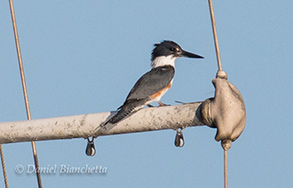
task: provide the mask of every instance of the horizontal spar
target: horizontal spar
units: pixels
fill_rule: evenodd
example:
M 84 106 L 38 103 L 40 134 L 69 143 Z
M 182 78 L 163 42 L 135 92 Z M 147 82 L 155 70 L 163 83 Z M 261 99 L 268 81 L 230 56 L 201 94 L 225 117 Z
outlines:
M 0 123 L 0 144 L 31 141 L 65 139 L 95 137 L 104 135 L 108 135 L 128 133 L 150 131 L 168 129 L 175 129 L 193 126 L 199 126 L 204 124 L 199 120 L 200 116 L 200 108 L 201 102 L 190 103 L 174 106 L 170 106 L 146 108 L 142 109 L 114 125 L 108 124 L 104 127 L 100 127 L 100 124 L 117 112 L 109 112 L 60 117 L 12 122 L 8 122 Z

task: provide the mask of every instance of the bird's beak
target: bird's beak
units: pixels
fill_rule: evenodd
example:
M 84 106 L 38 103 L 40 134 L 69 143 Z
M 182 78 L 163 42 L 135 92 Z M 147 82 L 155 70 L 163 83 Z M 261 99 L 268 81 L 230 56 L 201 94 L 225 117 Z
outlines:
M 199 55 L 195 54 L 182 50 L 181 55 L 183 57 L 196 58 L 205 58 Z

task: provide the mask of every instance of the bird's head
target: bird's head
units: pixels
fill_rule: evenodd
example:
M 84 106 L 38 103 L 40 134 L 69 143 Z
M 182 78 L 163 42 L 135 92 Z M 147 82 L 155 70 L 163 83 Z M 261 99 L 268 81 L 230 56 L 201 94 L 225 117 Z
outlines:
M 169 65 L 174 66 L 174 61 L 180 57 L 199 58 L 203 58 L 202 56 L 185 51 L 176 43 L 172 41 L 166 41 L 166 40 L 162 42 L 154 45 L 155 47 L 152 53 L 152 68 L 160 66 Z

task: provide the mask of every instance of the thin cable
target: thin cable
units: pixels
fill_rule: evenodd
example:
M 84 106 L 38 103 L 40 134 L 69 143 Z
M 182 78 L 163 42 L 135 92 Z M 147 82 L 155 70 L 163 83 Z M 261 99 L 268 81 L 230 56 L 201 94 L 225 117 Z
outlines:
M 220 70 L 221 72 L 222 70 L 222 66 L 221 61 L 219 48 L 217 34 L 216 29 L 216 25 L 214 15 L 212 0 L 208 0 L 209 4 L 210 15 L 211 19 L 212 26 L 214 39 L 214 42 L 216 53 L 218 65 L 218 74 Z M 223 148 L 224 150 L 224 188 L 228 188 L 228 151 L 227 149 L 223 147 Z M 222 146 L 223 146 L 223 142 L 222 141 Z
M 227 74 L 222 72 L 222 66 L 221 61 L 219 48 L 217 34 L 216 29 L 216 25 L 214 15 L 212 0 L 208 0 L 209 4 L 210 15 L 211 19 L 212 27 L 213 31 L 214 41 L 216 53 L 218 65 L 218 72 L 217 77 L 220 76 L 227 79 Z M 228 150 L 230 149 L 231 145 L 231 140 L 227 141 L 227 140 L 221 143 L 224 150 L 224 188 L 228 188 Z M 221 75 L 220 73 L 221 71 Z
M 227 140 L 222 140 L 221 143 L 221 145 L 224 151 L 224 188 L 228 188 L 228 150 L 231 148 L 232 140 L 225 139 Z
M 212 0 L 208 0 L 209 4 L 210 14 L 212 25 L 214 40 L 215 47 L 217 58 L 218 66 L 218 70 L 221 71 L 222 69 L 220 54 L 219 48 L 217 35 L 216 28 L 215 20 L 214 15 L 213 9 Z
M 228 188 L 228 150 L 224 150 L 224 188 Z
M 5 164 L 4 157 L 2 144 L 0 144 L 0 153 L 1 157 L 2 169 L 4 178 L 5 186 L 6 188 L 10 187 L 8 185 L 8 181 L 7 176 Z
M 17 29 L 15 16 L 14 12 L 13 1 L 11 0 L 9 0 L 10 8 L 11 15 L 14 33 L 15 40 L 17 53 L 18 57 L 19 66 L 22 84 L 23 91 L 25 104 L 27 116 L 28 121 L 29 120 L 31 120 L 31 116 L 30 111 L 28 98 L 26 86 L 25 78 L 22 60 L 20 47 Z M 33 154 L 34 158 L 35 166 L 36 169 L 39 169 L 39 166 L 37 154 L 36 145 L 34 141 L 31 142 L 32 146 Z M 41 178 L 40 174 L 38 170 L 36 170 L 36 173 L 38 183 L 38 187 L 41 188 L 42 188 Z

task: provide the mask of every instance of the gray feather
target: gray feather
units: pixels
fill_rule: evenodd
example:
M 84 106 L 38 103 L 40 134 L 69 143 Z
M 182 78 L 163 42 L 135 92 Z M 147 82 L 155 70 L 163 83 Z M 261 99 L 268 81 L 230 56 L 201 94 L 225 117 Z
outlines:
M 165 88 L 169 85 L 173 78 L 175 73 L 175 70 L 173 66 L 167 65 L 168 66 L 163 66 L 154 68 L 150 71 L 144 74 L 136 83 L 128 95 L 123 105 L 118 108 L 118 112 L 113 117 L 101 124 L 101 126 L 105 126 L 108 122 L 114 124 L 118 122 L 127 116 L 139 110 L 138 107 L 143 107 L 149 99 L 149 97 L 156 93 Z
M 127 116 L 139 110 L 138 107 L 143 107 L 145 103 L 148 100 L 144 99 L 140 100 L 136 100 L 132 99 L 133 100 L 127 100 L 120 108 L 119 106 L 119 111 L 111 118 L 107 121 L 102 124 L 102 126 L 106 125 L 108 123 L 114 124 L 125 118 Z
M 168 66 L 163 66 L 154 68 L 150 71 L 144 74 L 136 83 L 130 92 L 126 100 L 133 99 L 142 99 L 147 98 L 161 90 L 168 86 L 168 85 L 172 80 L 174 76 L 175 72 L 175 71 L 174 67 L 167 65 Z

